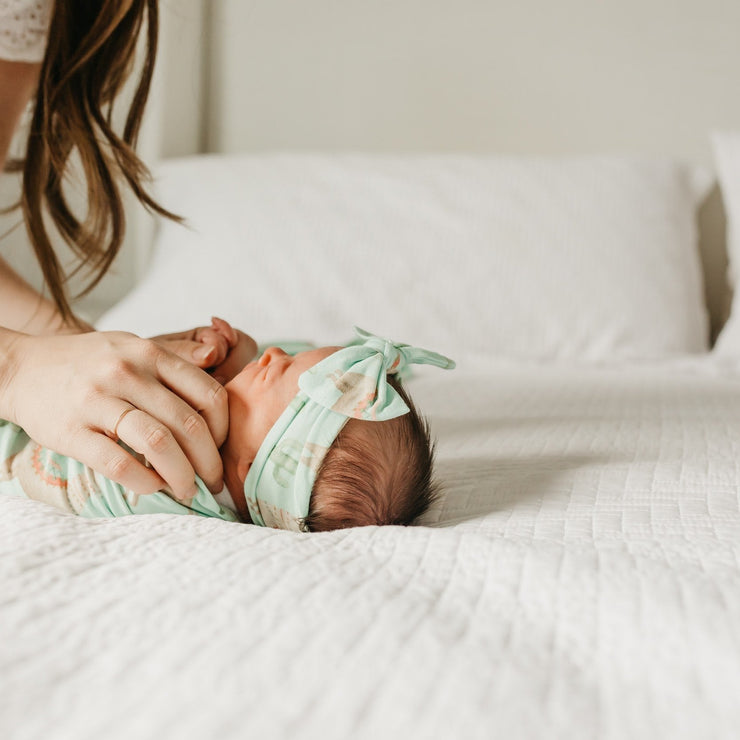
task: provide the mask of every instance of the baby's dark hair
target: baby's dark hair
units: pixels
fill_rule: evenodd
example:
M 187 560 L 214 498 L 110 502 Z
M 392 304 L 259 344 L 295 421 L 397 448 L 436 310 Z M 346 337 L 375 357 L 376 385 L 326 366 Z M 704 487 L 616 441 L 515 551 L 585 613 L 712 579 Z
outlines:
M 428 423 L 418 412 L 405 390 L 394 376 L 388 376 L 388 382 L 397 391 L 411 411 L 392 420 L 375 422 L 350 419 L 335 440 L 325 457 L 317 474 L 310 502 L 309 512 L 303 523 L 309 531 L 326 531 L 356 526 L 375 525 L 409 525 L 428 509 L 437 496 L 437 487 L 432 478 L 435 444 L 431 441 Z

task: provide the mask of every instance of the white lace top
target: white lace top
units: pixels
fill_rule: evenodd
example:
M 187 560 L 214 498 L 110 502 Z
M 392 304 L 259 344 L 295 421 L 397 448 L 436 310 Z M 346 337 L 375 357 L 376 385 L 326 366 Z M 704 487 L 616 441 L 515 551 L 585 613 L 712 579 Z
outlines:
M 53 0 L 0 0 L 0 59 L 28 62 L 39 62 L 43 59 Z

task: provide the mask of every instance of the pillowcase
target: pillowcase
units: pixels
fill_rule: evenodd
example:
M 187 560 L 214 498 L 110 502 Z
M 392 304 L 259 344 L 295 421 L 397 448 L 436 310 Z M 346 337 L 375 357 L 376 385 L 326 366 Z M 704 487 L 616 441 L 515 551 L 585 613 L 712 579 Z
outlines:
M 715 354 L 723 357 L 740 356 L 740 292 L 739 288 L 740 272 L 740 133 L 715 133 L 712 137 L 714 155 L 727 221 L 728 280 L 734 292 L 730 315 L 717 339 L 714 350 Z
M 164 206 L 187 218 L 189 229 L 165 220 L 159 229 L 149 267 L 139 285 L 97 322 L 100 329 L 125 329 L 148 335 L 203 325 L 215 313 L 261 340 L 297 337 L 332 343 L 349 339 L 352 325 L 454 357 L 491 356 L 540 360 L 652 358 L 707 350 L 708 318 L 704 301 L 694 212 L 711 184 L 708 172 L 671 162 L 619 157 L 552 159 L 456 155 L 260 154 L 203 156 L 165 162 L 157 171 L 157 195 Z

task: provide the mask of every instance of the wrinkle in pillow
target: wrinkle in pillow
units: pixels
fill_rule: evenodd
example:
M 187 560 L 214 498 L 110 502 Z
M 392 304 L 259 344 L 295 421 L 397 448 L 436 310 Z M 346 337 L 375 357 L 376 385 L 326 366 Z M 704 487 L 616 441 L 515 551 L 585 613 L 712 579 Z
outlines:
M 344 341 L 355 324 L 402 341 L 427 347 L 454 357 L 487 356 L 548 360 L 643 359 L 702 352 L 708 348 L 708 326 L 697 243 L 696 209 L 710 185 L 707 172 L 668 161 L 621 157 L 529 158 L 459 155 L 252 154 L 199 156 L 162 163 L 157 172 L 157 195 L 164 206 L 186 217 L 190 228 L 162 222 L 149 266 L 139 285 L 97 323 L 100 329 L 125 329 L 148 335 L 204 324 L 216 313 L 259 338 L 308 338 L 322 342 Z
M 722 357 L 740 357 L 740 292 L 737 287 L 740 276 L 740 133 L 727 133 L 715 133 L 712 137 L 714 155 L 727 221 L 728 281 L 734 292 L 730 316 L 717 339 L 714 350 L 715 354 Z

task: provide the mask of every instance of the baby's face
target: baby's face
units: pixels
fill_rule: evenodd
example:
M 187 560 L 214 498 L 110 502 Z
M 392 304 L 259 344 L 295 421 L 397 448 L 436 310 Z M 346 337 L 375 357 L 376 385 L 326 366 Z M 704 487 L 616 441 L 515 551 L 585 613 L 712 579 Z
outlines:
M 229 435 L 222 449 L 222 453 L 229 490 L 233 489 L 237 477 L 242 485 L 249 467 L 244 461 L 252 462 L 268 432 L 298 392 L 298 379 L 301 374 L 341 347 L 325 347 L 291 356 L 272 346 L 257 360 L 250 363 L 225 386 L 229 401 Z

